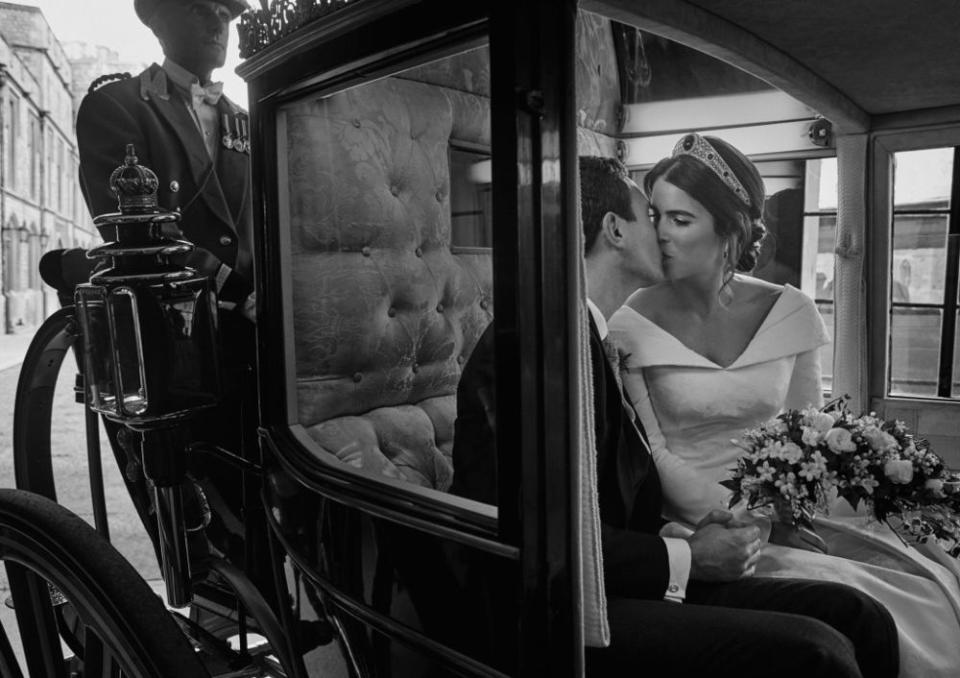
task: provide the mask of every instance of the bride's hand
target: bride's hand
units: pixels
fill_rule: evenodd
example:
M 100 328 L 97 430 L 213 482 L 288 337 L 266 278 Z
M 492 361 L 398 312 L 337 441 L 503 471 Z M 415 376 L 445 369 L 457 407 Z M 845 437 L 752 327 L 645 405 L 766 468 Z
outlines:
M 749 511 L 743 502 L 733 508 L 729 522 L 727 523 L 729 527 L 738 527 L 755 526 L 761 531 L 759 536 L 761 543 L 765 543 L 769 541 L 771 534 L 772 527 L 770 518 L 756 511 Z

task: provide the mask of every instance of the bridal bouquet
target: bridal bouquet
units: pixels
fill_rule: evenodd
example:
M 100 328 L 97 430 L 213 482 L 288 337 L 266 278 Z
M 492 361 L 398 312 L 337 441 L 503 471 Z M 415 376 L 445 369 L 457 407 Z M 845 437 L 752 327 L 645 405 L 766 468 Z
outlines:
M 886 521 L 905 541 L 917 543 L 934 540 L 954 557 L 960 557 L 960 475 L 948 470 L 926 441 L 914 438 L 901 421 L 879 419 L 874 412 L 856 417 L 847 409 L 847 398 L 841 398 L 820 409 L 789 410 L 756 428 L 745 431 L 741 440 L 735 442 L 746 452 L 739 459 L 730 479 L 721 483 L 732 490 L 731 506 L 745 499 L 749 508 L 769 507 L 781 521 L 797 527 L 811 527 L 815 513 L 829 513 L 829 502 L 834 495 L 841 497 L 855 509 L 863 502 L 878 520 Z

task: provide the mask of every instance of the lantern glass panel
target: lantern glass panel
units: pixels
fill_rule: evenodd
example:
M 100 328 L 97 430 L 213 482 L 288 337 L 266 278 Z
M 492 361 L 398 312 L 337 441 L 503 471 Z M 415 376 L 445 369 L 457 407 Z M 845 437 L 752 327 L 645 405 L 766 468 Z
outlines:
M 148 406 L 144 368 L 143 346 L 135 291 L 129 288 L 121 287 L 112 291 L 109 304 L 110 316 L 113 327 L 114 353 L 119 379 L 119 390 L 123 412 L 129 415 L 138 415 L 146 411 Z
M 78 287 L 76 298 L 79 306 L 79 315 L 84 339 L 83 346 L 83 362 L 88 404 L 92 409 L 108 414 L 117 413 L 116 392 L 109 327 L 105 302 L 106 291 L 103 287 L 89 286 Z

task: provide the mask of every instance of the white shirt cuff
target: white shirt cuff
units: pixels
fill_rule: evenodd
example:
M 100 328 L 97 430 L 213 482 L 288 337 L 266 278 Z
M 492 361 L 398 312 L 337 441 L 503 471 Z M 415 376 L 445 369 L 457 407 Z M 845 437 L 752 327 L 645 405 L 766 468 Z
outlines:
M 689 579 L 691 564 L 691 550 L 689 544 L 685 539 L 673 537 L 664 537 L 664 542 L 667 549 L 669 568 L 669 579 L 667 589 L 664 595 L 665 600 L 682 603 L 686 596 L 686 589 Z

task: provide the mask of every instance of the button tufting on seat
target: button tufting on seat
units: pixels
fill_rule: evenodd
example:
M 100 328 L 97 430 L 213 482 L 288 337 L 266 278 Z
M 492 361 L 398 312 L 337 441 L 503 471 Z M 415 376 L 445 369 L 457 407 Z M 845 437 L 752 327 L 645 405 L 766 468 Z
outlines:
M 415 254 L 417 257 L 421 257 L 423 256 L 423 252 L 421 248 L 419 247 L 418 246 L 415 250 Z
M 371 248 L 368 246 L 364 246 L 361 250 L 362 255 L 368 258 L 371 254 Z
M 392 318 L 393 317 L 395 317 L 397 313 L 396 308 L 392 307 L 390 307 L 387 312 L 388 316 Z
M 359 383 L 362 379 L 362 375 L 360 372 L 356 372 L 353 376 L 353 380 L 355 383 Z
M 437 307 L 436 308 L 437 312 L 442 313 L 444 312 L 444 306 L 442 303 L 438 303 Z

